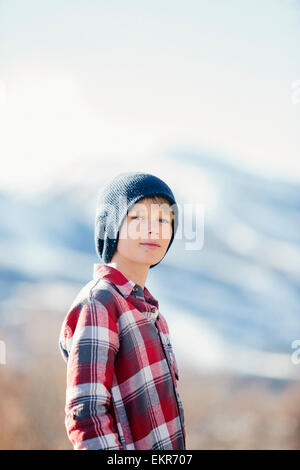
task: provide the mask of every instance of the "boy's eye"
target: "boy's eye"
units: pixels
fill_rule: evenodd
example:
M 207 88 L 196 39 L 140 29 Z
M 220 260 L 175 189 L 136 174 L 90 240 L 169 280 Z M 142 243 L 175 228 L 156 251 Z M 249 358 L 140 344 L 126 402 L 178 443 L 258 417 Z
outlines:
M 158 220 L 163 221 L 167 223 L 169 223 L 169 220 L 164 218 L 161 218 Z M 140 217 L 141 218 L 144 216 L 131 216 L 131 219 L 136 219 Z

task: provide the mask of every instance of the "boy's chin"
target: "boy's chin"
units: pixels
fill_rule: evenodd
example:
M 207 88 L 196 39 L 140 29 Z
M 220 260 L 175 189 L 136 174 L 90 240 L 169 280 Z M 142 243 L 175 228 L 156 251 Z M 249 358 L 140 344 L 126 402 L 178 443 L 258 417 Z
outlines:
M 149 265 L 150 266 L 157 263 L 161 260 L 161 256 L 154 255 L 150 253 L 148 254 L 144 254 L 143 256 L 135 257 L 133 261 L 137 262 L 135 263 L 140 263 Z

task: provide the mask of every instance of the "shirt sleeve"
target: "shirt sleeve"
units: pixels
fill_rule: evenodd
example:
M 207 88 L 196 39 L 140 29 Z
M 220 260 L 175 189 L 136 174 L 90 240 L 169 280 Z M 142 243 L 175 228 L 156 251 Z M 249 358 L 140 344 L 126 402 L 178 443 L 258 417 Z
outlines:
M 67 364 L 67 379 L 65 417 L 65 424 L 68 436 L 75 450 L 117 450 L 122 449 L 112 408 L 110 407 L 111 399 L 111 389 L 113 378 L 115 357 L 119 348 L 119 337 L 116 319 L 99 300 L 90 297 L 79 305 L 75 306 L 67 316 L 61 331 L 59 345 L 63 356 Z

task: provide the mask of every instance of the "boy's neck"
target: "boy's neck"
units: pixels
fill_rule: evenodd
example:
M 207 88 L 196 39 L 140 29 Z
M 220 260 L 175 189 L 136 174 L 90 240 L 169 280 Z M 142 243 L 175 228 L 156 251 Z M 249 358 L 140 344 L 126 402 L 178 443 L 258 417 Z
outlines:
M 118 258 L 113 260 L 105 265 L 111 266 L 118 270 L 129 279 L 140 286 L 144 289 L 149 269 L 150 268 L 146 265 L 134 263 L 130 263 L 130 261 Z

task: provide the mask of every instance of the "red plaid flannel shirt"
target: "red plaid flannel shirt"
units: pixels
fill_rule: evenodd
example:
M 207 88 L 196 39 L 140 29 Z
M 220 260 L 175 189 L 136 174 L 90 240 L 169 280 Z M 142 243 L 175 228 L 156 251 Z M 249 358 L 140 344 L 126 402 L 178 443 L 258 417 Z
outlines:
M 159 303 L 150 293 L 146 287 L 143 288 L 126 277 L 118 270 L 105 264 L 94 264 L 94 278 L 81 289 L 67 313 L 62 326 L 58 345 L 67 364 L 67 381 L 65 415 L 65 424 L 68 436 L 75 450 L 88 449 L 106 449 L 110 450 L 127 449 L 185 449 L 185 432 L 183 407 L 178 393 L 177 384 L 179 378 L 177 364 L 170 341 L 167 322 L 159 310 Z

